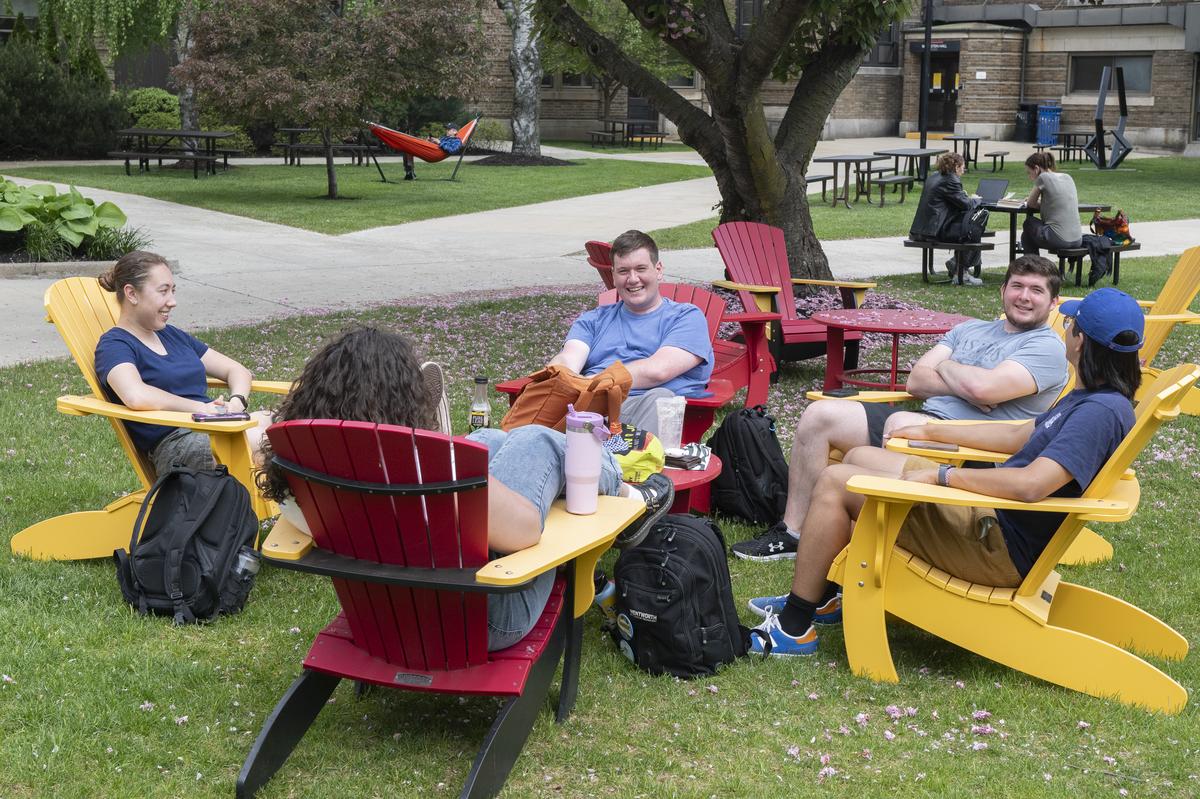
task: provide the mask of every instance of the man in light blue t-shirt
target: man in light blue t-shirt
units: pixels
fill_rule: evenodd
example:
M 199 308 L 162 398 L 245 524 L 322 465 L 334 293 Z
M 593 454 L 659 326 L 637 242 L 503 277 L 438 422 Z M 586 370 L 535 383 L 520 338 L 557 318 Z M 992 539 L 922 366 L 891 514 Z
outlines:
M 880 447 L 891 430 L 936 419 L 997 420 L 1033 419 L 1050 407 L 1065 387 L 1068 375 L 1065 344 L 1045 323 L 1057 302 L 1061 283 L 1057 265 L 1043 257 L 1024 256 L 1011 263 L 1002 286 L 1003 319 L 989 321 L 973 320 L 956 326 L 912 367 L 906 385 L 907 392 L 924 401 L 920 412 L 901 410 L 891 405 L 832 398 L 815 402 L 803 412 L 794 436 L 789 465 L 788 499 L 782 520 L 752 538 L 730 547 L 739 558 L 762 561 L 796 557 L 798 539 L 818 480 L 833 448 L 846 453 L 857 447 Z
M 677 303 L 661 296 L 658 287 L 664 273 L 655 241 L 642 231 L 630 230 L 622 234 L 612 243 L 613 281 L 620 301 L 584 313 L 572 324 L 563 348 L 549 363 L 563 365 L 585 376 L 597 374 L 618 360 L 630 371 L 634 385 L 621 410 L 621 421 L 658 434 L 656 399 L 673 396 L 692 397 L 702 395 L 712 371 L 713 351 L 705 317 L 698 307 L 689 303 Z

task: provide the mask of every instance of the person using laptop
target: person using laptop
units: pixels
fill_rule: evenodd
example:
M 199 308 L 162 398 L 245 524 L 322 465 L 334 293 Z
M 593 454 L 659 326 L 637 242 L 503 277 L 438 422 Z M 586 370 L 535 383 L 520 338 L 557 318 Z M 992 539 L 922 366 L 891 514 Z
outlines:
M 1026 200 L 1026 208 L 1041 210 L 1041 219 L 1031 214 L 1026 217 L 1021 234 L 1021 244 L 1025 254 L 1039 255 L 1041 249 L 1055 250 L 1080 247 L 1082 243 L 1081 225 L 1079 217 L 1077 189 L 1071 176 L 1056 171 L 1055 157 L 1048 151 L 1031 154 L 1025 162 L 1026 171 L 1034 186 Z
M 967 194 L 961 183 L 961 176 L 965 170 L 965 161 L 959 153 L 945 153 L 938 158 L 935 171 L 927 177 L 909 234 L 913 241 L 945 241 L 960 242 L 967 241 L 966 220 L 979 203 L 979 198 Z M 952 276 L 959 267 L 958 258 L 964 259 L 961 265 L 964 284 L 981 286 L 982 280 L 971 273 L 980 267 L 981 255 L 978 250 L 961 253 L 957 253 L 945 263 Z

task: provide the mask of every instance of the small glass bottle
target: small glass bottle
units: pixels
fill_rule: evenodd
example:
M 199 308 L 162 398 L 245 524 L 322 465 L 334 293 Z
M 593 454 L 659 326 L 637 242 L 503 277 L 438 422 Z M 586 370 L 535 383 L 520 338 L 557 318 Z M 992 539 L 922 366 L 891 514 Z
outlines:
M 488 392 L 488 378 L 484 376 L 477 376 L 474 380 L 474 391 L 469 414 L 469 426 L 471 432 L 491 426 L 491 407 Z

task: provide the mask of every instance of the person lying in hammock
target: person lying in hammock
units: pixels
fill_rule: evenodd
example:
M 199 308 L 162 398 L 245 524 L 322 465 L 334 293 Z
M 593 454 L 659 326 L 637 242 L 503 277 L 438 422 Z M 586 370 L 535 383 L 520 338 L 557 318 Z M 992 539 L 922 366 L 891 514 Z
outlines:
M 463 142 L 459 135 L 459 127 L 449 122 L 446 126 L 446 134 L 436 140 L 433 136 L 428 137 L 429 141 L 436 142 L 443 151 L 450 155 L 455 155 L 461 152 L 463 148 Z M 415 180 L 414 156 L 406 153 L 403 157 L 405 172 L 405 180 Z

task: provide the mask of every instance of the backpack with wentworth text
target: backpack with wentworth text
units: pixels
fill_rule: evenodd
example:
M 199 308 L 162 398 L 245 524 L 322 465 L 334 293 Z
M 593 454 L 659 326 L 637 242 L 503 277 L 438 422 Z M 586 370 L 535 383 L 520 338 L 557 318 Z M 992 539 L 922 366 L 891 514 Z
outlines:
M 739 623 L 733 596 L 724 540 L 718 527 L 707 519 L 671 513 L 654 526 L 643 542 L 622 552 L 614 569 L 616 625 L 611 634 L 623 655 L 640 668 L 652 674 L 668 674 L 685 679 L 714 674 L 719 667 L 747 654 L 751 632 Z
M 786 504 L 788 468 L 776 435 L 775 421 L 761 404 L 752 408 L 743 408 L 729 414 L 707 443 L 721 461 L 723 469 L 712 484 L 712 503 L 720 512 L 759 524 L 773 524 L 781 518 Z
M 260 554 L 254 549 L 259 523 L 252 508 L 249 492 L 221 466 L 211 470 L 194 470 L 177 466 L 159 477 L 146 496 L 134 526 L 128 551 L 117 549 L 114 553 L 118 583 L 125 600 L 142 614 L 171 615 L 175 624 L 195 623 L 242 610 L 260 565 Z

